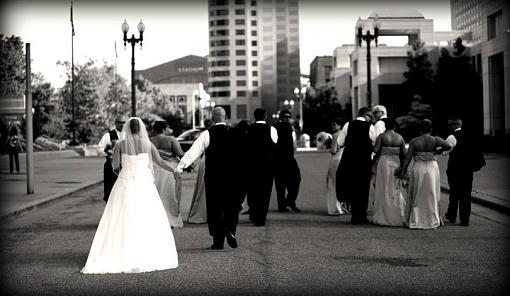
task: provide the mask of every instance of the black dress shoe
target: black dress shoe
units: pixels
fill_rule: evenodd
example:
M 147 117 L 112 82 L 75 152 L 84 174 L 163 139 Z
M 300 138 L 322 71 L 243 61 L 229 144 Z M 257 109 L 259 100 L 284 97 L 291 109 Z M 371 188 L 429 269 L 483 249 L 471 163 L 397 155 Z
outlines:
M 224 249 L 224 246 L 219 244 L 213 244 L 210 248 L 210 249 L 217 250 Z
M 295 212 L 297 213 L 302 211 L 294 205 L 295 206 L 287 206 Z
M 286 208 L 280 208 L 279 207 L 278 212 L 287 212 L 290 211 Z
M 462 226 L 467 226 L 470 224 L 466 222 L 460 222 L 459 225 Z
M 265 226 L 265 222 L 254 222 L 254 226 L 260 227 L 261 226 Z
M 237 248 L 238 244 L 237 243 L 236 237 L 229 231 L 227 230 L 225 233 L 225 235 L 227 242 L 228 245 L 233 248 Z

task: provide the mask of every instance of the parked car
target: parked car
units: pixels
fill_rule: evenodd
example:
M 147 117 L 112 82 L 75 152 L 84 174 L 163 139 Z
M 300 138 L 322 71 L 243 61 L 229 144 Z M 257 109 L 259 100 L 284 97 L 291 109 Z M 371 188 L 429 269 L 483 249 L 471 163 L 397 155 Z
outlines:
M 194 142 L 205 129 L 206 128 L 201 128 L 199 129 L 191 129 L 187 130 L 182 133 L 176 138 L 184 152 L 186 152 L 191 146 Z

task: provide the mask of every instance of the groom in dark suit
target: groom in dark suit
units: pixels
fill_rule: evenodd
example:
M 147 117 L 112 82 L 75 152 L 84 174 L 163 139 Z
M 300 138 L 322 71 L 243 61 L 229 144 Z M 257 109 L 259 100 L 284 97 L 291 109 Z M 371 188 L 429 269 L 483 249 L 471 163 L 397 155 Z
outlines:
M 449 203 L 447 212 L 444 217 L 451 223 L 455 223 L 457 215 L 457 210 L 459 210 L 460 226 L 469 226 L 469 221 L 471 209 L 471 195 L 473 179 L 473 172 L 479 170 L 486 164 L 481 150 L 476 142 L 471 140 L 471 138 L 466 134 L 462 128 L 462 120 L 457 118 L 448 120 L 449 129 L 453 133 L 446 139 L 453 147 L 449 152 L 447 172 L 447 176 L 450 189 Z
M 367 212 L 371 173 L 372 161 L 372 153 L 375 140 L 376 131 L 374 127 L 371 123 L 371 109 L 364 107 L 358 111 L 358 117 L 354 120 L 345 124 L 338 138 L 337 144 L 341 147 L 345 147 L 343 153 L 337 172 L 336 184 L 337 196 L 338 201 L 343 202 L 351 202 L 351 211 L 352 215 L 351 222 L 353 224 L 367 223 Z
M 225 123 L 226 115 L 225 110 L 220 107 L 215 107 L 212 112 L 212 118 L 215 124 L 210 128 L 202 133 L 183 157 L 177 167 L 178 172 L 189 166 L 205 152 L 205 173 L 204 177 L 206 194 L 206 202 L 207 220 L 209 232 L 213 239 L 213 244 L 210 249 L 223 249 L 225 237 L 228 244 L 233 248 L 237 248 L 236 229 L 239 219 L 238 215 L 241 208 L 239 196 L 235 184 L 239 174 L 236 169 L 236 165 L 240 164 L 239 155 L 239 150 L 236 131 Z

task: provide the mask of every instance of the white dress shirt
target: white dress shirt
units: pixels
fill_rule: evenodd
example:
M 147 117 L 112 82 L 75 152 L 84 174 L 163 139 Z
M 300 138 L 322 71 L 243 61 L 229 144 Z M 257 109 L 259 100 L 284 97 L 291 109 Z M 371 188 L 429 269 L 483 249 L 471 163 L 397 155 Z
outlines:
M 272 141 L 276 144 L 278 140 L 278 135 L 277 131 L 275 127 L 271 126 L 270 129 L 271 137 Z M 258 124 L 256 123 L 262 124 L 266 124 L 266 121 L 257 121 L 254 123 Z M 295 137 L 295 132 L 294 134 L 294 139 Z
M 345 146 L 345 140 L 347 135 L 349 123 L 348 121 L 343 127 L 337 139 L 337 144 L 339 148 L 341 148 Z M 370 139 L 372 143 L 372 145 L 374 145 L 377 137 L 376 136 L 376 130 L 374 126 L 370 124 L 369 135 Z M 365 121 L 367 120 L 363 117 L 357 117 L 356 120 Z
M 380 118 L 374 125 L 376 132 L 376 138 L 381 134 L 385 132 L 385 130 L 386 130 L 384 121 L 382 121 L 383 118 L 387 118 L 387 116 L 386 115 L 382 115 Z
M 106 133 L 105 133 L 101 139 L 98 144 L 97 151 L 97 153 L 103 155 L 103 156 L 107 156 L 107 155 L 104 151 L 105 147 L 112 144 L 110 137 L 110 133 L 108 132 Z M 119 140 L 123 139 L 123 132 L 116 129 L 114 129 L 117 134 Z
M 194 142 L 190 148 L 181 159 L 177 167 L 177 171 L 182 172 L 183 169 L 188 167 L 197 159 L 203 154 L 208 147 L 210 143 L 210 135 L 207 129 L 200 134 L 200 135 Z M 225 125 L 227 124 L 224 122 L 214 124 L 217 125 Z

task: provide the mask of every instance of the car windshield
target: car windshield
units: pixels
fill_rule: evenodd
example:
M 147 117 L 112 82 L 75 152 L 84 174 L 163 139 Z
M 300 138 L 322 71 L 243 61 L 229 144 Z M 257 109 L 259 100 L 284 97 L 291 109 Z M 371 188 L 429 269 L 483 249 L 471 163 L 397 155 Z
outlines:
M 177 138 L 180 140 L 185 140 L 191 138 L 195 138 L 198 136 L 195 136 L 201 132 L 201 131 L 197 129 L 191 129 L 193 130 L 188 130 L 180 134 Z

